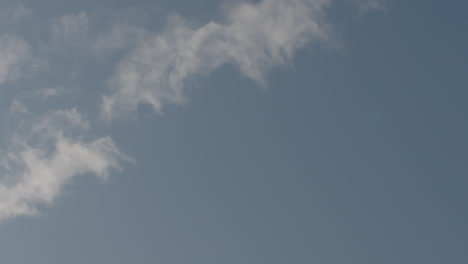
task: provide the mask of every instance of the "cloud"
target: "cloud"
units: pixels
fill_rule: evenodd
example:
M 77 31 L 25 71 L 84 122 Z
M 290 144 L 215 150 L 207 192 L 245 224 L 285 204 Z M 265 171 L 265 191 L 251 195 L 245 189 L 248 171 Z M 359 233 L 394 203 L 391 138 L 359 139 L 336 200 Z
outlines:
M 373 10 L 384 10 L 386 7 L 386 1 L 384 0 L 363 0 L 359 2 L 359 8 L 361 13 L 365 13 L 370 11 Z
M 5 24 L 14 23 L 18 22 L 26 18 L 31 16 L 33 14 L 32 10 L 25 6 L 21 4 L 18 4 L 18 5 L 0 8 L 0 21 Z
M 51 31 L 53 43 L 58 47 L 64 46 L 77 46 L 83 44 L 87 41 L 89 28 L 89 21 L 87 13 L 83 11 L 77 14 L 72 14 L 68 15 L 55 19 L 51 26 Z
M 166 104 L 181 104 L 187 101 L 186 92 L 189 82 L 198 76 L 209 74 L 224 64 L 234 65 L 242 75 L 266 86 L 268 73 L 275 67 L 291 64 L 296 52 L 305 47 L 335 48 L 339 46 L 326 15 L 327 8 L 337 0 L 263 0 L 256 3 L 243 1 L 227 6 L 222 21 L 212 21 L 197 28 L 179 15 L 171 15 L 164 29 L 157 34 L 142 26 L 122 19 L 91 29 L 91 20 L 85 11 L 60 17 L 40 24 L 47 27 L 32 27 L 39 30 L 38 35 L 24 36 L 35 49 L 18 36 L 0 34 L 0 85 L 26 77 L 30 77 L 15 97 L 5 115 L 10 114 L 5 130 L 16 127 L 7 138 L 7 145 L 0 154 L 0 220 L 25 215 L 36 215 L 42 206 L 53 204 L 67 186 L 78 176 L 93 174 L 104 180 L 114 170 L 119 170 L 122 162 L 131 161 L 122 154 L 110 137 L 92 136 L 96 127 L 75 108 L 49 111 L 52 104 L 63 105 L 73 101 L 85 105 L 81 98 L 67 101 L 70 90 L 62 87 L 84 86 L 76 83 L 92 71 L 90 80 L 97 76 L 95 69 L 112 72 L 112 63 L 118 60 L 111 77 L 105 77 L 109 91 L 102 96 L 101 114 L 108 121 L 133 114 L 141 103 L 149 104 L 156 112 L 162 112 Z M 378 9 L 382 7 L 379 0 L 348 0 L 362 10 Z M 28 16 L 27 7 L 11 13 L 11 20 L 18 20 Z M 94 65 L 75 78 L 69 78 L 70 72 L 81 71 L 81 65 L 87 66 Z M 0 23 L 7 13 L 0 9 Z M 107 20 L 102 17 L 94 17 L 93 22 Z M 48 35 L 46 40 L 34 37 Z M 91 95 L 90 89 L 81 89 Z
M 1 85 L 8 81 L 12 81 L 16 80 L 21 77 L 24 73 L 24 69 L 27 63 L 31 58 L 30 50 L 30 46 L 24 41 L 18 37 L 11 35 L 2 35 L 0 38 L 0 85 Z
M 10 107 L 10 114 L 14 115 L 19 114 L 28 114 L 30 113 L 28 109 L 26 107 L 20 100 L 14 99 L 11 104 Z
M 261 84 L 265 84 L 265 75 L 273 67 L 290 63 L 296 51 L 304 46 L 312 44 L 332 46 L 336 45 L 330 25 L 326 22 L 324 12 L 331 0 L 264 0 L 256 4 L 246 2 L 232 6 L 226 13 L 226 19 L 223 23 L 210 22 L 200 28 L 193 28 L 180 16 L 175 15 L 170 18 L 167 26 L 161 34 L 155 34 L 140 41 L 125 59 L 118 64 L 115 74 L 109 81 L 111 92 L 103 97 L 102 115 L 109 120 L 135 112 L 139 103 L 146 103 L 152 106 L 155 111 L 162 111 L 163 106 L 168 103 L 180 104 L 186 101 L 185 92 L 188 80 L 198 75 L 206 75 L 224 64 L 232 64 L 237 66 L 242 74 Z
M 141 41 L 147 33 L 145 29 L 134 26 L 119 21 L 112 25 L 110 29 L 98 35 L 93 37 L 90 41 L 89 47 L 94 54 L 99 57 L 103 57 L 117 51 L 120 51 Z
M 39 97 L 44 101 L 48 99 L 48 98 L 55 97 L 65 92 L 66 88 L 65 90 L 63 87 L 58 87 L 54 88 L 49 88 L 41 89 L 37 89 L 36 94 Z
M 0 180 L 0 220 L 25 215 L 34 215 L 38 213 L 38 207 L 42 205 L 51 205 L 67 186 L 78 175 L 93 174 L 102 179 L 106 179 L 110 171 L 120 169 L 120 162 L 127 159 L 118 149 L 110 137 L 103 137 L 92 139 L 85 139 L 76 135 L 78 131 L 89 129 L 89 124 L 76 109 L 66 110 L 52 111 L 38 117 L 34 117 L 27 123 L 22 122 L 18 125 L 20 129 L 12 135 L 8 151 L 2 153 L 1 166 L 4 172 Z

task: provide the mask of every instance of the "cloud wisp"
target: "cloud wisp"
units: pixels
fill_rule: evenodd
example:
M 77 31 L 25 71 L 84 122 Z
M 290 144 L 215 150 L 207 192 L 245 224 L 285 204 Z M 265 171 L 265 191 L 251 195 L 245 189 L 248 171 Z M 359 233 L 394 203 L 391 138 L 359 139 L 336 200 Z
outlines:
M 105 137 L 86 139 L 76 135 L 78 131 L 89 129 L 89 124 L 76 109 L 66 110 L 51 111 L 39 116 L 33 117 L 27 122 L 20 122 L 18 130 L 12 135 L 7 151 L 2 152 L 1 163 L 3 174 L 0 180 L 0 220 L 23 215 L 34 215 L 38 213 L 39 206 L 52 204 L 64 189 L 78 175 L 93 174 L 102 179 L 106 179 L 111 171 L 120 169 L 119 163 L 123 160 L 129 160 L 118 149 L 110 137 Z M 29 112 L 22 111 L 14 114 L 29 115 Z
M 1 35 L 0 38 L 0 86 L 7 82 L 16 80 L 20 78 L 24 72 L 23 70 L 26 66 L 27 62 L 31 59 L 30 47 L 25 41 L 18 37 L 11 35 Z
M 99 25 L 92 15 L 80 10 L 76 13 L 48 19 L 23 32 L 23 37 L 0 32 L 0 92 L 9 82 L 25 79 L 19 90 L 9 89 L 9 96 L 15 92 L 9 111 L 5 111 L 5 119 L 16 127 L 6 139 L 6 145 L 0 152 L 0 220 L 26 215 L 36 215 L 42 206 L 53 204 L 63 191 L 78 176 L 91 174 L 105 180 L 111 172 L 120 169 L 122 163 L 131 160 L 124 155 L 109 136 L 95 136 L 95 127 L 76 109 L 87 109 L 89 116 L 100 116 L 111 126 L 113 120 L 135 114 L 140 103 L 149 104 L 155 112 L 161 113 L 166 104 L 182 104 L 188 101 L 187 90 L 190 86 L 189 82 L 198 76 L 208 75 L 224 64 L 234 65 L 242 75 L 263 86 L 267 85 L 267 74 L 273 68 L 284 65 L 290 65 L 296 52 L 305 47 L 335 48 L 340 47 L 327 16 L 327 8 L 338 0 L 262 0 L 255 3 L 245 1 L 227 6 L 224 10 L 222 21 L 213 21 L 197 27 L 178 15 L 170 16 L 164 29 L 157 33 L 140 24 L 133 24 L 125 19 Z M 103 73 L 111 72 L 110 76 L 102 75 L 103 90 L 93 94 L 94 99 L 102 98 L 97 110 L 90 109 L 89 102 L 67 100 L 73 87 L 86 85 L 86 73 L 95 74 L 94 69 L 77 73 L 82 65 L 102 66 Z M 10 24 L 18 23 L 28 17 L 38 18 L 32 11 L 22 5 L 12 9 L 0 9 L 0 21 L 9 20 Z M 363 11 L 382 8 L 381 0 L 347 0 Z M 51 108 L 51 101 L 56 102 L 63 100 L 62 106 Z M 72 101 L 77 108 L 62 107 Z M 36 34 L 28 34 L 36 29 L 42 29 Z M 91 89 L 81 89 L 85 93 Z
M 237 66 L 242 74 L 261 84 L 266 82 L 265 75 L 273 67 L 289 63 L 297 50 L 307 45 L 315 44 L 331 46 L 336 45 L 331 28 L 325 18 L 325 10 L 332 0 L 264 0 L 256 4 L 246 2 L 230 7 L 226 14 L 224 23 L 210 22 L 200 28 L 193 28 L 180 16 L 175 15 L 170 18 L 167 26 L 162 33 L 153 35 L 141 40 L 125 59 L 118 64 L 115 74 L 109 82 L 111 92 L 103 97 L 102 110 L 103 115 L 108 121 L 135 112 L 139 103 L 147 103 L 157 112 L 161 112 L 164 104 L 173 103 L 180 104 L 187 100 L 184 94 L 189 79 L 198 75 L 206 75 L 224 64 L 232 64 Z
M 21 4 L 16 4 L 18 5 L 1 7 L 0 10 L 0 22 L 3 24 L 7 24 L 16 23 L 28 17 L 32 16 L 33 13 L 32 10 Z
M 52 41 L 56 46 L 56 48 L 62 46 L 74 46 L 82 44 L 87 41 L 89 28 L 89 23 L 87 13 L 83 11 L 75 15 L 74 14 L 63 16 L 57 19 L 55 19 L 51 26 Z

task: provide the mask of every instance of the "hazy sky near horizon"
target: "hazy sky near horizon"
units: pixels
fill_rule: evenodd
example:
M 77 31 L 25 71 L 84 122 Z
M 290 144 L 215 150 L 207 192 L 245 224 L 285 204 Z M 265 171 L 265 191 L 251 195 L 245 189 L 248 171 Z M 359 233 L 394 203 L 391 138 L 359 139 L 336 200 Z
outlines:
M 4 0 L 0 2 L 0 236 L 0 262 L 9 264 L 36 263 L 205 263 L 365 263 L 466 263 L 468 259 L 468 205 L 467 72 L 468 67 L 467 2 L 370 0 L 286 0 L 114 1 Z

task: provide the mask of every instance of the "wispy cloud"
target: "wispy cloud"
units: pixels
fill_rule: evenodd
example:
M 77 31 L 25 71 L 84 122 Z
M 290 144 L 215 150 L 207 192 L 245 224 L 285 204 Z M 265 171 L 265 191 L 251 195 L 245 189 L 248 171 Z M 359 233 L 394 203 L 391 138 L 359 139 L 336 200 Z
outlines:
M 19 125 L 20 129 L 12 135 L 8 151 L 2 153 L 1 164 L 4 172 L 0 180 L 0 220 L 23 215 L 35 215 L 38 211 L 38 205 L 51 205 L 63 190 L 77 175 L 94 174 L 102 179 L 106 179 L 110 171 L 120 168 L 119 163 L 126 158 L 118 149 L 112 140 L 108 137 L 103 137 L 87 140 L 75 135 L 77 131 L 89 129 L 89 124 L 76 109 L 52 111 L 38 117 L 34 117 L 28 122 L 23 122 Z
M 9 113 L 13 115 L 22 114 L 28 114 L 30 113 L 28 109 L 26 107 L 20 100 L 14 99 L 11 104 Z
M 6 139 L 6 146 L 0 153 L 0 220 L 23 215 L 35 215 L 41 206 L 52 204 L 74 178 L 80 175 L 93 174 L 102 179 L 106 179 L 111 171 L 120 169 L 120 164 L 129 158 L 122 154 L 110 137 L 93 136 L 96 132 L 91 122 L 75 108 L 50 111 L 51 105 L 63 99 L 65 105 L 69 102 L 83 103 L 65 98 L 80 92 L 63 87 L 84 87 L 81 81 L 88 78 L 80 73 L 71 79 L 70 72 L 80 71 L 81 65 L 99 64 L 106 69 L 101 72 L 114 72 L 109 76 L 102 76 L 103 83 L 107 80 L 108 91 L 96 92 L 103 98 L 100 106 L 102 117 L 108 121 L 133 114 L 140 103 L 150 104 L 155 112 L 162 112 L 166 104 L 181 104 L 187 101 L 186 91 L 190 81 L 200 75 L 207 75 L 224 64 L 235 65 L 242 75 L 266 86 L 268 72 L 275 67 L 291 64 L 296 52 L 305 47 L 316 47 L 335 48 L 340 45 L 326 16 L 327 8 L 338 0 L 262 0 L 255 3 L 244 1 L 229 5 L 224 11 L 222 21 L 213 21 L 201 26 L 194 26 L 179 15 L 171 15 L 164 29 L 156 33 L 141 24 L 133 24 L 124 19 L 108 23 L 95 29 L 96 19 L 84 11 L 49 19 L 33 29 L 43 30 L 32 37 L 22 32 L 24 38 L 10 34 L 0 35 L 0 86 L 27 76 L 29 81 L 21 83 L 22 91 L 14 95 L 9 111 L 5 111 L 11 120 L 7 129 L 14 129 Z M 8 14 L 12 20 L 18 21 L 32 13 L 29 9 L 20 6 L 7 14 L 4 9 L 0 9 L 0 23 Z M 347 0 L 365 11 L 382 7 L 381 0 Z M 28 72 L 36 66 L 41 69 L 32 74 Z
M 264 0 L 256 4 L 244 2 L 231 7 L 226 13 L 225 22 L 211 22 L 199 28 L 192 28 L 182 17 L 175 15 L 171 17 L 165 30 L 160 34 L 155 34 L 141 41 L 127 57 L 119 63 L 115 74 L 109 82 L 111 93 L 103 97 L 102 112 L 106 119 L 113 119 L 135 111 L 139 103 L 146 103 L 151 105 L 155 111 L 161 111 L 165 103 L 182 103 L 186 101 L 185 88 L 189 79 L 197 75 L 206 75 L 222 65 L 227 63 L 236 65 L 243 74 L 259 83 L 265 83 L 265 75 L 272 67 L 289 63 L 297 50 L 311 44 L 332 46 L 336 44 L 331 29 L 324 16 L 324 10 L 331 0 Z
M 77 14 L 72 14 L 63 16 L 54 20 L 51 26 L 52 39 L 56 47 L 67 46 L 73 46 L 82 45 L 86 43 L 88 39 L 89 21 L 87 13 L 83 11 Z
M 387 4 L 386 0 L 363 0 L 359 2 L 359 7 L 361 14 L 364 13 L 374 10 L 383 10 L 385 9 Z
M 31 16 L 33 14 L 32 10 L 25 6 L 21 4 L 16 4 L 18 5 L 10 6 L 6 6 L 0 7 L 0 22 L 9 24 L 10 23 L 15 23 L 20 21 L 26 18 Z
M 133 46 L 143 40 L 149 33 L 147 30 L 136 25 L 134 25 L 122 18 L 113 18 L 114 21 L 103 30 L 94 34 L 90 40 L 88 48 L 97 58 L 102 58 L 108 55 L 125 50 Z
M 27 43 L 18 37 L 11 35 L 1 35 L 0 38 L 0 86 L 4 83 L 8 81 L 12 81 L 18 79 L 25 73 L 24 70 L 31 58 L 30 47 Z

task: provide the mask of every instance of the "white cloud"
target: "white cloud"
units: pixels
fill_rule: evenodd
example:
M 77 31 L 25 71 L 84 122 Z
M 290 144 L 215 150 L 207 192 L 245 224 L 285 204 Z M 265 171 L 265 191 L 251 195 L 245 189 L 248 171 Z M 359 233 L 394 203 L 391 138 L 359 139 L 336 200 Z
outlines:
M 210 22 L 200 27 L 194 27 L 178 15 L 171 16 L 164 30 L 158 34 L 123 22 L 118 22 L 107 32 L 96 30 L 90 31 L 90 20 L 85 12 L 64 16 L 53 20 L 49 27 L 51 38 L 47 44 L 55 51 L 64 48 L 79 48 L 79 54 L 101 56 L 115 52 L 120 55 L 130 50 L 118 64 L 108 83 L 111 90 L 103 98 L 101 107 L 103 116 L 109 120 L 130 114 L 135 111 L 140 103 L 149 103 L 157 113 L 168 103 L 180 104 L 187 101 L 186 95 L 187 83 L 198 75 L 207 75 L 223 64 L 234 64 L 243 75 L 262 85 L 266 84 L 266 75 L 274 67 L 290 64 L 296 52 L 305 46 L 317 46 L 334 47 L 338 45 L 325 14 L 327 8 L 333 0 L 263 0 L 255 4 L 248 2 L 237 3 L 226 9 L 225 18 L 222 22 Z M 124 160 L 128 160 L 109 137 L 91 138 L 83 135 L 92 134 L 92 124 L 75 109 L 50 111 L 42 115 L 36 115 L 37 101 L 25 105 L 16 97 L 10 107 L 10 114 L 16 117 L 18 128 L 8 140 L 9 145 L 0 155 L 0 220 L 23 215 L 35 215 L 41 206 L 52 204 L 67 186 L 79 175 L 93 174 L 104 180 L 111 171 L 120 168 L 119 164 Z M 20 38 L 10 35 L 2 35 L 0 39 L 0 85 L 23 77 L 28 66 L 48 68 L 52 78 L 50 87 L 62 87 L 61 78 L 67 79 L 67 75 L 49 69 L 48 64 L 66 68 L 63 72 L 68 73 L 68 67 L 74 63 L 67 61 L 68 57 L 50 53 L 50 48 L 34 50 L 40 54 L 34 54 L 42 64 L 33 64 L 31 47 Z M 69 92 L 69 89 L 59 88 L 40 89 L 32 86 L 31 95 L 43 103 L 49 98 Z M 348 0 L 357 3 L 362 10 L 381 8 L 380 0 Z M 24 17 L 27 12 L 23 11 L 11 17 Z
M 68 15 L 55 19 L 51 26 L 52 39 L 55 45 L 58 47 L 63 45 L 68 46 L 75 46 L 79 45 L 84 44 L 88 37 L 89 25 L 89 21 L 88 16 L 86 12 L 81 12 L 77 14 L 72 14 Z
M 28 109 L 26 107 L 20 100 L 14 99 L 11 104 L 10 107 L 10 114 L 14 115 L 21 114 L 28 114 L 30 113 Z
M 58 87 L 54 88 L 38 89 L 37 88 L 36 95 L 44 101 L 50 98 L 58 96 L 66 91 L 67 90 L 62 87 Z
M 33 14 L 32 10 L 25 6 L 21 4 L 17 4 L 19 5 L 6 7 L 5 6 L 0 8 L 0 21 L 3 23 L 8 23 L 6 24 L 18 22 L 32 15 Z
M 118 149 L 112 140 L 108 137 L 87 140 L 75 135 L 76 131 L 88 129 L 89 124 L 81 116 L 75 108 L 71 110 L 62 110 L 49 112 L 42 116 L 34 118 L 30 123 L 20 123 L 20 129 L 12 137 L 8 151 L 4 152 L 0 164 L 3 168 L 3 174 L 0 178 L 0 220 L 23 215 L 35 215 L 38 211 L 38 206 L 52 204 L 67 185 L 77 176 L 87 174 L 94 174 L 105 180 L 111 170 L 120 168 L 119 163 L 126 158 Z
M 140 28 L 121 22 L 116 22 L 111 28 L 104 32 L 93 37 L 90 41 L 90 48 L 94 53 L 97 57 L 102 57 L 111 53 L 122 50 L 137 43 L 142 40 L 147 33 L 145 29 Z
M 1 85 L 8 81 L 12 81 L 17 79 L 21 77 L 24 73 L 24 69 L 27 62 L 31 59 L 30 49 L 29 45 L 24 41 L 16 36 L 10 35 L 2 35 L 0 38 L 0 85 Z
M 360 0 L 359 3 L 358 7 L 359 7 L 361 14 L 366 13 L 370 11 L 377 10 L 385 10 L 387 4 L 386 0 Z
M 173 16 L 163 33 L 146 38 L 138 43 L 134 49 L 117 67 L 116 72 L 109 82 L 111 93 L 103 97 L 102 112 L 105 118 L 112 119 L 135 111 L 139 103 L 149 103 L 155 111 L 161 111 L 165 103 L 182 103 L 186 101 L 184 91 L 188 80 L 193 76 L 208 74 L 223 64 L 230 63 L 236 65 L 244 75 L 260 83 L 265 83 L 265 75 L 272 67 L 289 63 L 297 50 L 312 43 L 319 44 L 335 45 L 330 28 L 324 18 L 324 9 L 332 0 L 264 0 L 257 4 L 247 3 L 238 4 L 228 10 L 225 23 L 211 22 L 194 30 L 180 16 Z

